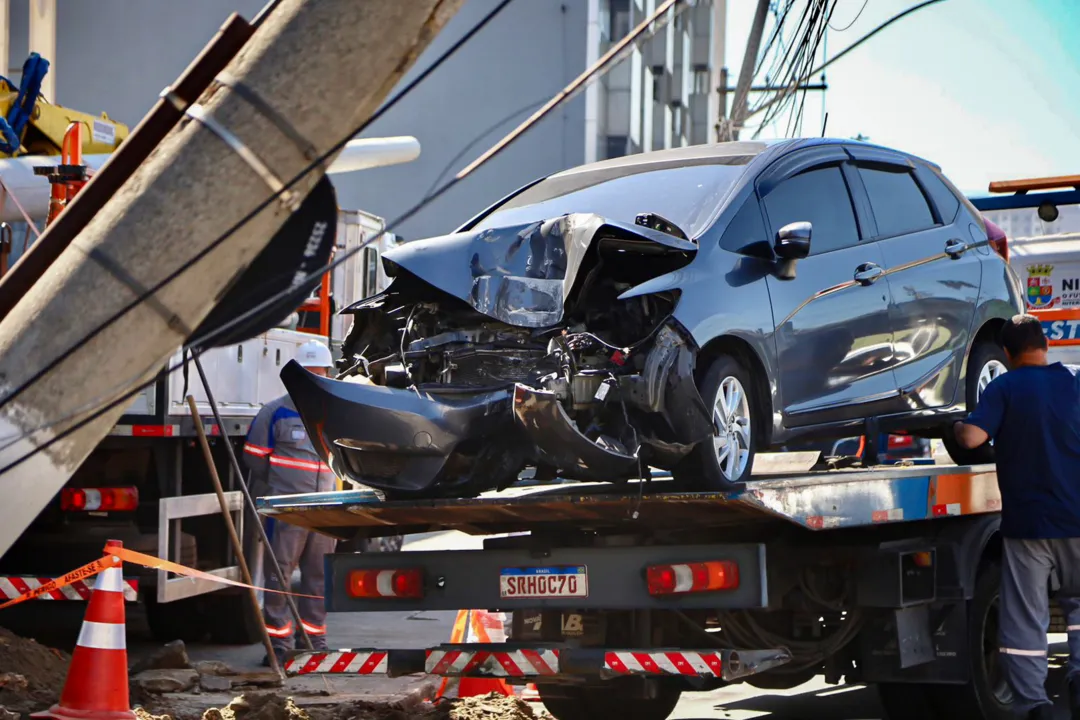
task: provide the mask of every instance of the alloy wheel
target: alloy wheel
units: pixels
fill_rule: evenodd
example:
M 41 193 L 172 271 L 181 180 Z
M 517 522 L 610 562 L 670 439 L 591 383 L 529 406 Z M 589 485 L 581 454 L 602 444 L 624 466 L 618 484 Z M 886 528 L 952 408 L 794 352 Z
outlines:
M 982 366 L 979 374 L 976 395 L 976 400 L 980 397 L 982 393 L 992 380 L 1008 371 L 1006 366 L 998 360 L 990 360 Z
M 751 422 L 748 396 L 740 381 L 736 377 L 728 376 L 720 383 L 714 402 L 713 417 L 716 433 L 713 440 L 714 450 L 720 470 L 727 480 L 734 481 L 743 475 L 749 459 L 751 444 Z

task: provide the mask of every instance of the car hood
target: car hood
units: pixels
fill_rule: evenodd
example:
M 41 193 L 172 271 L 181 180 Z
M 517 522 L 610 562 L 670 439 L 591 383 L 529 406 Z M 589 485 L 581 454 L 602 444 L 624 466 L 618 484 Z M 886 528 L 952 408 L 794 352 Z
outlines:
M 401 270 L 446 293 L 464 301 L 477 311 L 510 325 L 532 328 L 550 327 L 562 321 L 564 306 L 573 290 L 583 262 L 594 246 L 605 251 L 626 252 L 642 255 L 643 262 L 658 254 L 685 254 L 688 261 L 697 250 L 697 243 L 644 227 L 605 219 L 597 215 L 578 213 L 527 224 L 464 232 L 407 243 L 386 253 L 384 259 L 388 274 L 395 276 L 395 284 L 402 276 Z M 365 300 L 344 309 L 346 313 L 363 309 Z

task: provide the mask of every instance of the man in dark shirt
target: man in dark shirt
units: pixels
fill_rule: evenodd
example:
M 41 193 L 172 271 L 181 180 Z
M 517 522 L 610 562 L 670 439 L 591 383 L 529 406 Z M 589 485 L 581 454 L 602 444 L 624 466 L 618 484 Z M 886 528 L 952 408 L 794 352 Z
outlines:
M 993 380 L 984 390 L 973 413 L 954 428 L 958 443 L 971 449 L 993 440 L 1002 507 L 1003 558 L 999 636 L 1001 660 L 1014 694 L 1016 710 L 1030 718 L 1052 718 L 1052 706 L 1045 690 L 1050 589 L 1059 590 L 1059 602 L 1068 619 L 1070 656 L 1068 675 L 1073 719 L 1080 720 L 1080 601 L 1073 596 L 1080 595 L 1080 380 L 1077 368 L 1047 361 L 1048 344 L 1037 317 L 1018 314 L 1005 325 L 1000 336 L 1012 370 Z

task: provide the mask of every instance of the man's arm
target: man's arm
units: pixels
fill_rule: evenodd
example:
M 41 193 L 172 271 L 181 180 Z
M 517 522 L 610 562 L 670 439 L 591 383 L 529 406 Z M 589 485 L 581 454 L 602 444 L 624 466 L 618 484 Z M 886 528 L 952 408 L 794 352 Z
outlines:
M 960 446 L 966 449 L 973 449 L 981 446 L 989 440 L 989 436 L 987 432 L 978 426 L 961 421 L 956 421 L 953 427 L 954 434 L 957 441 Z
M 250 471 L 249 486 L 255 488 L 265 488 L 268 482 L 269 470 L 269 457 L 272 451 L 272 441 L 270 435 L 271 430 L 270 425 L 273 410 L 268 402 L 260 411 L 249 429 L 244 448 L 244 458 L 245 464 Z
M 965 421 L 957 421 L 952 428 L 958 444 L 965 449 L 973 449 L 981 446 L 997 434 L 1002 424 L 1005 406 L 1003 385 L 1000 378 L 993 380 L 983 391 L 977 406 Z

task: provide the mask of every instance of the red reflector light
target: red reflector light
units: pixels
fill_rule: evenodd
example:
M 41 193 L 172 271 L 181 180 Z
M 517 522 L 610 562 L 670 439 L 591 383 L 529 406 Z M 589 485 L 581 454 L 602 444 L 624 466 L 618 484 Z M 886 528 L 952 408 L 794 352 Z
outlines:
M 114 487 L 110 488 L 66 488 L 61 491 L 61 510 L 68 512 L 77 512 L 81 511 L 94 512 L 135 511 L 138 506 L 138 491 L 136 487 Z
M 1009 254 L 1007 237 L 1004 231 L 998 226 L 992 222 L 983 218 L 988 236 L 988 243 L 993 250 L 998 254 L 1008 263 L 1009 258 Z
M 915 442 L 915 437 L 908 435 L 888 435 L 888 448 L 892 449 L 909 448 L 913 446 Z
M 421 569 L 387 569 L 385 570 L 355 570 L 348 573 L 347 580 L 347 591 L 350 596 L 359 599 L 384 598 L 423 598 L 423 573 Z
M 646 579 L 648 590 L 651 595 L 663 595 L 705 592 L 734 589 L 739 586 L 739 578 L 738 565 L 731 561 L 710 561 L 708 562 L 651 566 L 647 568 Z

